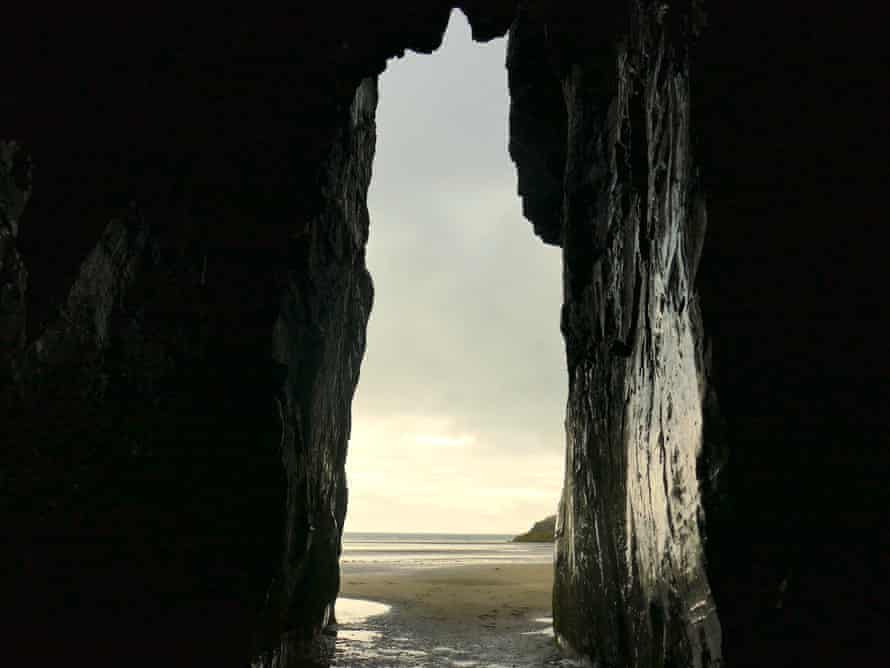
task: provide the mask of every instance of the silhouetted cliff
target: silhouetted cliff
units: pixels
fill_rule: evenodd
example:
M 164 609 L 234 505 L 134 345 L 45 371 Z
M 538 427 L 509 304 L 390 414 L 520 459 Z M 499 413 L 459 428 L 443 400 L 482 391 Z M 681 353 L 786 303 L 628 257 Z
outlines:
M 513 538 L 511 542 L 553 542 L 555 538 L 556 515 L 553 515 L 535 523 L 529 531 L 523 534 L 518 535 Z

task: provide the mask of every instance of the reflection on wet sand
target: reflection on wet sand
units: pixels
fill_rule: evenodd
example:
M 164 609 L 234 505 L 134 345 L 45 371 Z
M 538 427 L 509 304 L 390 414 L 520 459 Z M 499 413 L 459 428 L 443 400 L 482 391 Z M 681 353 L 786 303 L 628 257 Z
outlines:
M 553 644 L 552 618 L 547 617 L 512 617 L 509 624 L 495 630 L 470 619 L 462 623 L 432 622 L 422 617 L 413 616 L 403 607 L 390 607 L 359 599 L 341 598 L 337 604 L 338 624 L 334 627 L 335 639 L 332 656 L 325 666 L 378 668 L 383 667 L 413 668 L 445 666 L 467 668 L 561 666 Z M 359 611 L 372 612 L 366 618 Z
M 341 594 L 334 611 L 336 622 L 326 631 L 325 661 L 313 665 L 343 668 L 436 668 L 441 666 L 472 668 L 533 668 L 570 665 L 559 658 L 553 636 L 551 610 L 553 575 L 552 544 L 517 544 L 507 542 L 503 537 L 362 535 L 345 540 L 341 569 Z

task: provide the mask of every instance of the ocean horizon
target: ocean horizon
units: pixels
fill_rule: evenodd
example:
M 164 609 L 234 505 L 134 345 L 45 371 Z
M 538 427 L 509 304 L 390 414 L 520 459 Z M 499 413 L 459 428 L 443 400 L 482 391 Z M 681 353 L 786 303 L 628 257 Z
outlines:
M 518 563 L 522 564 L 553 563 L 553 543 L 513 543 L 511 534 L 410 533 L 380 532 L 344 532 L 340 564 L 344 574 L 375 571 L 399 571 L 480 564 Z
M 434 538 L 441 542 L 455 541 L 460 542 L 469 541 L 473 542 L 486 541 L 496 542 L 509 541 L 517 534 L 497 533 L 463 533 L 441 532 L 412 532 L 344 531 L 343 540 L 403 540 L 409 538 Z

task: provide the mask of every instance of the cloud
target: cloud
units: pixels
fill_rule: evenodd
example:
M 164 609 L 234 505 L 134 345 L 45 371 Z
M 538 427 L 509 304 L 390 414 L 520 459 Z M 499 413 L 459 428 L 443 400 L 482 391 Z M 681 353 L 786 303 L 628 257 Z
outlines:
M 475 440 L 472 436 L 461 436 L 455 437 L 422 435 L 424 436 L 415 436 L 414 440 L 417 444 L 421 445 L 439 447 L 462 447 L 471 443 Z
M 408 55 L 392 62 L 381 78 L 377 153 L 369 199 L 371 218 L 368 264 L 375 283 L 375 303 L 369 325 L 367 350 L 353 408 L 353 431 L 347 463 L 351 490 L 348 530 L 404 530 L 422 525 L 427 531 L 448 530 L 510 533 L 527 529 L 533 521 L 554 512 L 561 483 L 564 447 L 563 423 L 567 386 L 563 345 L 559 330 L 561 295 L 560 249 L 543 245 L 522 216 L 515 171 L 507 152 L 507 97 L 504 39 L 481 45 L 471 43 L 465 17 L 455 11 L 442 48 L 431 56 Z

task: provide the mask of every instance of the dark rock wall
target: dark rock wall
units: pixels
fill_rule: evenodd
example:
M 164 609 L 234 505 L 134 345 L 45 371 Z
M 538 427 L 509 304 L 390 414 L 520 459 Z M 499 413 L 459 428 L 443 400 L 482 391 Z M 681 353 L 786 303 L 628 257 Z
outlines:
M 10 366 L 14 356 L 21 351 L 26 342 L 27 310 L 26 305 L 27 271 L 18 248 L 19 221 L 30 194 L 30 169 L 27 156 L 23 149 L 12 142 L 0 143 L 0 383 L 8 382 L 11 372 Z
M 10 380 L 12 358 L 24 348 L 27 325 L 27 314 L 26 293 L 28 285 L 28 273 L 18 248 L 19 221 L 31 191 L 31 175 L 27 156 L 21 147 L 12 142 L 0 143 L 0 384 Z
M 340 534 L 346 507 L 344 468 L 351 398 L 357 380 L 372 289 L 363 261 L 369 219 L 365 202 L 374 143 L 375 82 L 367 79 L 344 107 L 330 109 L 330 144 L 303 177 L 303 191 L 292 191 L 288 175 L 269 173 L 266 162 L 219 168 L 228 156 L 209 146 L 204 171 L 188 175 L 131 174 L 132 200 L 119 208 L 78 270 L 62 305 L 24 349 L 23 275 L 13 244 L 4 249 L 14 299 L 4 301 L 4 316 L 18 348 L 4 386 L 5 430 L 13 446 L 4 453 L 4 516 L 13 543 L 21 548 L 4 571 L 13 599 L 21 601 L 13 647 L 41 662 L 73 654 L 117 663 L 170 660 L 221 665 L 277 647 L 284 630 L 291 650 L 318 636 L 336 596 Z M 36 168 L 37 181 L 48 193 L 35 201 L 56 200 L 76 221 L 84 194 L 54 188 Z M 17 222 L 23 198 L 4 163 L 5 221 Z M 34 630 L 58 627 L 56 644 L 37 645 Z M 40 208 L 23 222 L 44 223 L 49 244 L 53 227 Z M 155 640 L 135 658 L 132 653 L 149 635 Z
M 280 587 L 276 587 L 286 631 L 279 648 L 284 665 L 304 651 L 332 619 L 333 603 L 339 589 L 340 540 L 348 501 L 344 467 L 351 420 L 350 406 L 364 352 L 366 327 L 372 302 L 372 282 L 364 263 L 369 221 L 366 202 L 375 143 L 374 116 L 377 100 L 376 79 L 366 79 L 359 85 L 344 125 L 324 166 L 325 181 L 320 186 L 326 201 L 321 214 L 293 238 L 292 265 L 285 300 L 274 329 L 275 358 L 288 370 L 285 387 L 277 402 L 283 421 L 282 450 L 287 482 L 286 524 Z
M 510 78 L 520 79 L 528 63 L 550 62 L 564 107 L 565 157 L 560 194 L 561 231 L 553 230 L 553 211 L 536 221 L 533 212 L 553 194 L 529 189 L 523 193 L 537 231 L 547 240 L 561 239 L 565 261 L 562 327 L 566 342 L 570 388 L 566 421 L 567 437 L 566 474 L 558 524 L 554 616 L 558 641 L 565 649 L 605 666 L 721 665 L 721 631 L 706 572 L 701 475 L 716 471 L 703 462 L 704 402 L 709 390 L 698 296 L 694 287 L 706 217 L 692 145 L 689 48 L 700 25 L 693 7 L 631 2 L 626 9 L 601 10 L 597 16 L 574 15 L 574 26 L 532 10 L 513 27 L 511 55 L 538 48 L 537 57 L 514 58 Z M 516 107 L 534 108 L 534 94 L 513 101 L 520 139 L 534 136 L 535 128 Z M 524 154 L 515 151 L 522 185 L 525 170 L 540 184 L 541 160 L 523 161 Z M 555 86 L 538 83 L 542 108 L 551 109 Z
M 534 15 L 528 7 L 520 6 L 511 28 L 506 62 L 510 94 L 509 139 L 509 153 L 517 168 L 517 194 L 521 197 L 524 216 L 533 224 L 535 233 L 546 243 L 561 246 L 563 233 L 562 216 L 563 186 L 566 155 L 567 115 L 559 80 L 548 57 L 548 46 L 544 22 Z
M 886 157 L 890 151 L 884 49 L 888 8 L 857 3 L 807 7 L 756 0 L 744 3 L 708 3 L 709 20 L 694 58 L 694 115 L 708 196 L 709 224 L 699 275 L 705 323 L 713 341 L 714 372 L 731 447 L 729 488 L 732 504 L 725 522 L 714 524 L 718 574 L 712 581 L 723 627 L 726 656 L 734 665 L 829 666 L 880 662 L 882 640 L 890 629 L 890 577 L 886 562 L 890 551 L 890 429 L 890 361 L 885 338 L 890 322 L 886 287 L 890 281 L 883 233 L 886 204 Z
M 272 395 L 283 379 L 271 356 L 246 336 L 255 304 L 244 300 L 227 301 L 236 293 L 230 281 L 246 281 L 256 267 L 225 263 L 208 247 L 183 251 L 159 214 L 134 207 L 109 223 L 82 266 L 56 318 L 13 360 L 12 385 L 6 389 L 4 431 L 11 437 L 4 453 L 4 526 L 17 551 L 4 554 L 4 585 L 17 605 L 9 651 L 21 650 L 40 664 L 67 655 L 122 661 L 150 636 L 156 639 L 128 662 L 156 661 L 174 651 L 190 661 L 248 654 L 251 629 L 257 627 L 280 551 L 285 492 L 280 449 L 281 422 Z M 40 629 L 53 629 L 54 644 L 37 644 Z M 224 334 L 237 326 L 243 334 L 238 341 Z

